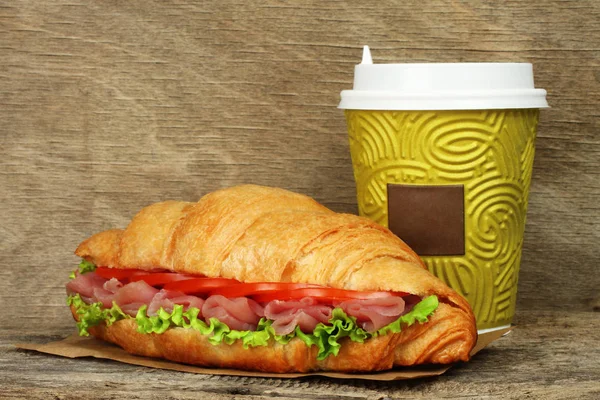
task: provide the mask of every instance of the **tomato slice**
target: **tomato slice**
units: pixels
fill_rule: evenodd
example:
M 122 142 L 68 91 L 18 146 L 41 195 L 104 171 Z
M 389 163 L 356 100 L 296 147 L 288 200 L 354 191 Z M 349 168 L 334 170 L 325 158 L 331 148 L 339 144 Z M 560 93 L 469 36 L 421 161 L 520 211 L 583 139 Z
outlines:
M 317 288 L 320 287 L 319 285 L 300 283 L 264 282 L 259 282 L 255 283 L 241 283 L 233 285 L 220 287 L 210 292 L 210 295 L 222 295 L 229 298 L 241 297 L 245 297 L 265 292 L 282 291 L 313 287 Z
M 238 281 L 233 279 L 221 278 L 208 278 L 195 278 L 186 280 L 182 280 L 165 284 L 163 288 L 167 290 L 171 290 L 183 292 L 185 294 L 199 294 L 211 292 L 212 290 L 226 286 L 234 285 L 241 283 Z
M 142 280 L 151 286 L 161 286 L 169 283 L 174 282 L 185 280 L 196 279 L 192 276 L 178 273 L 166 272 L 158 273 L 152 273 L 141 275 L 135 275 L 129 278 L 131 282 L 133 282 Z
M 368 299 L 392 296 L 404 296 L 408 293 L 398 292 L 355 291 L 331 288 L 313 284 L 280 282 L 270 282 L 242 283 L 234 279 L 222 278 L 195 277 L 191 275 L 171 272 L 154 272 L 135 269 L 122 269 L 103 267 L 97 267 L 95 271 L 100 276 L 106 279 L 115 278 L 123 282 L 129 281 L 133 282 L 142 280 L 152 286 L 162 287 L 167 290 L 179 291 L 185 294 L 198 294 L 221 295 L 229 298 L 242 297 L 252 297 L 256 302 L 264 303 L 276 300 L 298 300 L 308 296 L 323 302 L 342 301 L 354 299 Z
M 116 278 L 117 280 L 122 281 L 126 280 L 134 276 L 147 275 L 149 272 L 137 269 L 123 269 L 104 267 L 97 267 L 95 271 L 97 275 L 98 275 L 106 279 Z
M 362 291 L 356 291 L 323 287 L 309 287 L 290 290 L 275 291 L 262 293 L 252 296 L 254 300 L 260 303 L 264 303 L 276 300 L 298 300 L 307 297 L 315 298 L 320 301 L 330 302 L 331 301 L 343 301 L 355 299 L 369 299 L 393 296 L 402 296 L 407 294 L 400 292 L 384 292 Z

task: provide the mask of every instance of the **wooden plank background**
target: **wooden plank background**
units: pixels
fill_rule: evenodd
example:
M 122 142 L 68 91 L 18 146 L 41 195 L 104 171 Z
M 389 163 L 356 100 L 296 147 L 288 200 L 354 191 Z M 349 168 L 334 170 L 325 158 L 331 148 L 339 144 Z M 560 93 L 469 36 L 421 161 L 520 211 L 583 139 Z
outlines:
M 536 86 L 547 89 L 552 108 L 541 113 L 519 289 L 518 316 L 554 310 L 579 312 L 591 319 L 600 308 L 600 172 L 600 56 L 600 2 L 593 0 L 569 1 L 418 1 L 414 0 L 314 1 L 101 1 L 69 0 L 3 1 L 0 9 L 0 306 L 20 318 L 4 318 L 0 326 L 3 348 L 30 324 L 42 324 L 47 335 L 59 335 L 72 325 L 64 300 L 64 282 L 78 260 L 72 252 L 81 240 L 99 230 L 125 226 L 136 211 L 150 203 L 166 199 L 194 200 L 215 189 L 245 182 L 278 186 L 309 194 L 336 211 L 356 213 L 356 200 L 343 113 L 336 108 L 341 90 L 351 88 L 354 65 L 360 61 L 362 44 L 370 44 L 375 62 L 454 62 L 513 61 L 534 63 Z

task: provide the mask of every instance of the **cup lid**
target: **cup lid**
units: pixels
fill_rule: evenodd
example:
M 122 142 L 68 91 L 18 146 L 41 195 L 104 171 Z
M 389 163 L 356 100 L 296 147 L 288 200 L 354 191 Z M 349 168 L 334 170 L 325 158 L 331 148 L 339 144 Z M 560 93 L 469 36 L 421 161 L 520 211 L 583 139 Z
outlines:
M 531 63 L 418 63 L 396 64 L 373 64 L 369 47 L 364 46 L 362 63 L 355 66 L 354 84 L 352 90 L 341 91 L 341 101 L 338 108 L 364 110 L 457 110 L 502 109 L 547 108 L 546 90 L 534 88 L 533 69 Z

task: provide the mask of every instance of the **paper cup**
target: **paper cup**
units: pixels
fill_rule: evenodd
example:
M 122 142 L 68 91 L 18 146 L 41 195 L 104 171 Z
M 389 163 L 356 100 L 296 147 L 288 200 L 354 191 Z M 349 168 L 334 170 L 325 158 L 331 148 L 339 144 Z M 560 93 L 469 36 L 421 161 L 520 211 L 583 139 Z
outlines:
M 479 329 L 493 329 L 511 324 L 515 310 L 517 285 L 531 176 L 539 108 L 547 107 L 544 90 L 533 88 L 532 65 L 511 63 L 457 64 L 371 64 L 368 52 L 356 69 L 354 90 L 342 92 L 340 107 L 345 109 L 360 214 L 388 227 L 408 244 L 422 257 L 430 271 L 464 296 L 473 307 Z

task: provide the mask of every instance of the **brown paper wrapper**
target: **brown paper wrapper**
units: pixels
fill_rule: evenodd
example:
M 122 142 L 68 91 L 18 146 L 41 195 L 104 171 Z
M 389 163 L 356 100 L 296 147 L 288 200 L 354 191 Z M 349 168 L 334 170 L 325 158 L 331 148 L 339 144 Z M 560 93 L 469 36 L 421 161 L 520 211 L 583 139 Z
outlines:
M 169 361 L 133 355 L 128 353 L 121 348 L 106 342 L 90 337 L 81 337 L 76 334 L 72 335 L 62 340 L 45 344 L 23 343 L 14 345 L 20 349 L 31 350 L 70 358 L 91 357 L 112 360 L 135 365 L 185 372 L 216 375 L 275 378 L 298 378 L 312 376 L 321 376 L 340 379 L 360 379 L 382 381 L 402 380 L 436 376 L 445 373 L 453 365 L 431 365 L 400 368 L 382 372 L 357 374 L 330 372 L 296 373 L 287 373 L 283 374 L 245 371 L 230 369 L 223 369 L 205 368 L 177 363 Z M 470 354 L 473 355 L 512 330 L 512 327 L 479 335 L 476 345 Z

